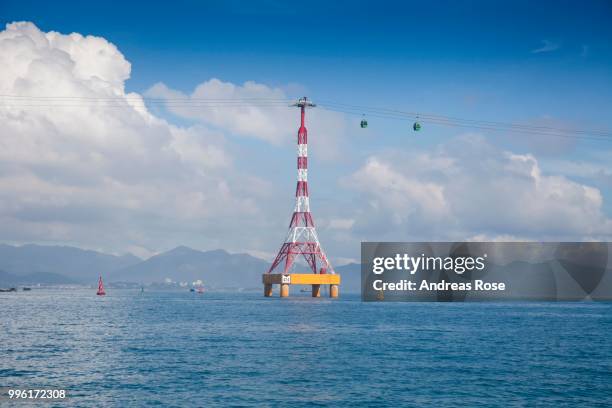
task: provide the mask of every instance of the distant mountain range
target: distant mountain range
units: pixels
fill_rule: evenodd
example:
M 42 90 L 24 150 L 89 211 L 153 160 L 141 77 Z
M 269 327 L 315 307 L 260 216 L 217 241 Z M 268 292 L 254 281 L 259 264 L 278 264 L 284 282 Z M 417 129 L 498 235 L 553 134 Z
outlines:
M 0 270 L 0 288 L 6 288 L 18 285 L 33 285 L 40 284 L 44 285 L 65 284 L 74 284 L 79 282 L 63 275 L 49 272 L 38 272 L 21 275 L 16 275 Z
M 111 281 L 141 282 L 143 283 L 162 282 L 166 279 L 177 281 L 192 282 L 196 280 L 203 280 L 206 284 L 216 287 L 261 287 L 261 274 L 268 268 L 268 262 L 246 254 L 231 254 L 223 250 L 215 250 L 203 252 L 183 246 L 168 251 L 154 256 L 144 261 L 121 269 L 109 275 Z
M 28 279 L 27 283 L 88 283 L 95 282 L 100 274 L 106 274 L 110 271 L 114 271 L 143 261 L 131 254 L 121 256 L 109 255 L 94 251 L 65 246 L 47 246 L 30 244 L 21 246 L 15 246 L 0 244 L 0 270 L 24 280 Z M 37 277 L 39 282 L 28 281 Z
M 31 245 L 15 246 L 0 244 L 0 288 L 17 285 L 52 284 L 95 284 L 99 275 L 102 275 L 107 283 L 118 282 L 130 282 L 146 284 L 162 282 L 168 279 L 175 282 L 191 282 L 200 279 L 210 288 L 261 288 L 261 275 L 269 268 L 269 262 L 246 254 L 231 254 L 224 250 L 201 251 L 181 246 L 144 260 L 131 255 L 115 256 L 94 251 L 65 246 L 51 246 Z M 335 268 L 336 272 L 342 275 L 342 290 L 352 292 L 360 291 L 360 264 L 349 264 Z

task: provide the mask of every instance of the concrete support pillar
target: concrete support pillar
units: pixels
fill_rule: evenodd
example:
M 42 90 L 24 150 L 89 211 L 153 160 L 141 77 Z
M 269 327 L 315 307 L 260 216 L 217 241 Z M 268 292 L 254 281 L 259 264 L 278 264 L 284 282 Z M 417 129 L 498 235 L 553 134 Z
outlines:
M 273 293 L 273 289 L 272 284 L 264 284 L 264 296 L 267 297 L 271 297 Z
M 312 297 L 320 297 L 320 284 L 313 284 L 312 287 Z
M 333 284 L 331 285 L 330 286 L 330 298 L 337 298 L 339 294 L 339 289 L 338 285 Z
M 287 284 L 281 284 L 280 287 L 280 297 L 288 297 L 289 295 L 289 285 Z

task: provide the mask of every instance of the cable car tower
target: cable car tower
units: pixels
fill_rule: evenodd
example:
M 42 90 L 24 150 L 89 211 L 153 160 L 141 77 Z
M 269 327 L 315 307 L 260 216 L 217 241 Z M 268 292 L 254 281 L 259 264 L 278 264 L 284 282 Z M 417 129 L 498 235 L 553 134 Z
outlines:
M 295 195 L 295 208 L 290 222 L 287 236 L 269 270 L 263 276 L 264 294 L 267 298 L 272 295 L 272 284 L 280 284 L 280 297 L 288 297 L 290 284 L 312 285 L 312 297 L 320 297 L 320 284 L 330 284 L 330 297 L 337 297 L 340 280 L 340 276 L 335 273 L 320 244 L 310 210 L 309 203 L 309 194 L 307 178 L 308 167 L 307 146 L 307 130 L 305 126 L 305 118 L 306 108 L 311 108 L 317 106 L 304 96 L 290 106 L 300 107 L 301 121 L 297 139 L 297 183 Z M 311 273 L 291 273 L 296 261 L 300 256 L 304 258 Z M 281 273 L 273 273 L 278 269 Z

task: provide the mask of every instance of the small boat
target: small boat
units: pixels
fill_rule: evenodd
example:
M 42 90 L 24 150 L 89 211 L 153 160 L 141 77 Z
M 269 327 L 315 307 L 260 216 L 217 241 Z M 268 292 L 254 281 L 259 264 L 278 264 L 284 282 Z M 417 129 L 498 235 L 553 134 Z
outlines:
M 191 292 L 195 292 L 195 287 L 194 289 L 193 287 L 188 290 Z
M 98 289 L 96 295 L 101 296 L 107 295 L 106 294 L 103 283 L 101 275 L 99 278 Z
M 22 290 L 25 291 L 31 291 L 31 288 L 29 287 L 23 287 Z
M 0 292 L 16 292 L 17 290 L 17 289 L 13 287 L 14 288 L 4 289 L 0 289 Z
M 197 293 L 202 294 L 204 293 L 204 288 L 203 286 L 199 286 L 198 288 L 197 286 Z

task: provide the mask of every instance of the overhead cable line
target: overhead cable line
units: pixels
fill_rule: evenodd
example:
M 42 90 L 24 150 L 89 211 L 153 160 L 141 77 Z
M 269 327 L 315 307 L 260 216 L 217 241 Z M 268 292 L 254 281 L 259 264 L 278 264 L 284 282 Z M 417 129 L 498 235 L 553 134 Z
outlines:
M 231 108 L 285 108 L 294 99 L 280 98 L 248 97 L 218 98 L 186 97 L 151 97 L 136 95 L 109 96 L 105 97 L 91 96 L 45 96 L 0 94 L 0 107 L 5 106 L 11 108 L 77 108 L 81 107 L 100 108 L 132 108 L 136 105 L 155 106 L 178 109 L 196 109 L 201 110 Z M 405 120 L 411 121 L 419 118 L 414 124 L 414 131 L 421 128 L 420 122 L 437 125 L 484 130 L 581 139 L 600 140 L 612 141 L 612 131 L 596 130 L 573 129 L 539 125 L 533 125 L 485 120 L 467 119 L 437 114 L 404 111 L 396 109 L 358 105 L 322 100 L 318 105 L 327 110 L 361 117 L 360 127 L 367 127 L 365 115 L 384 119 Z

